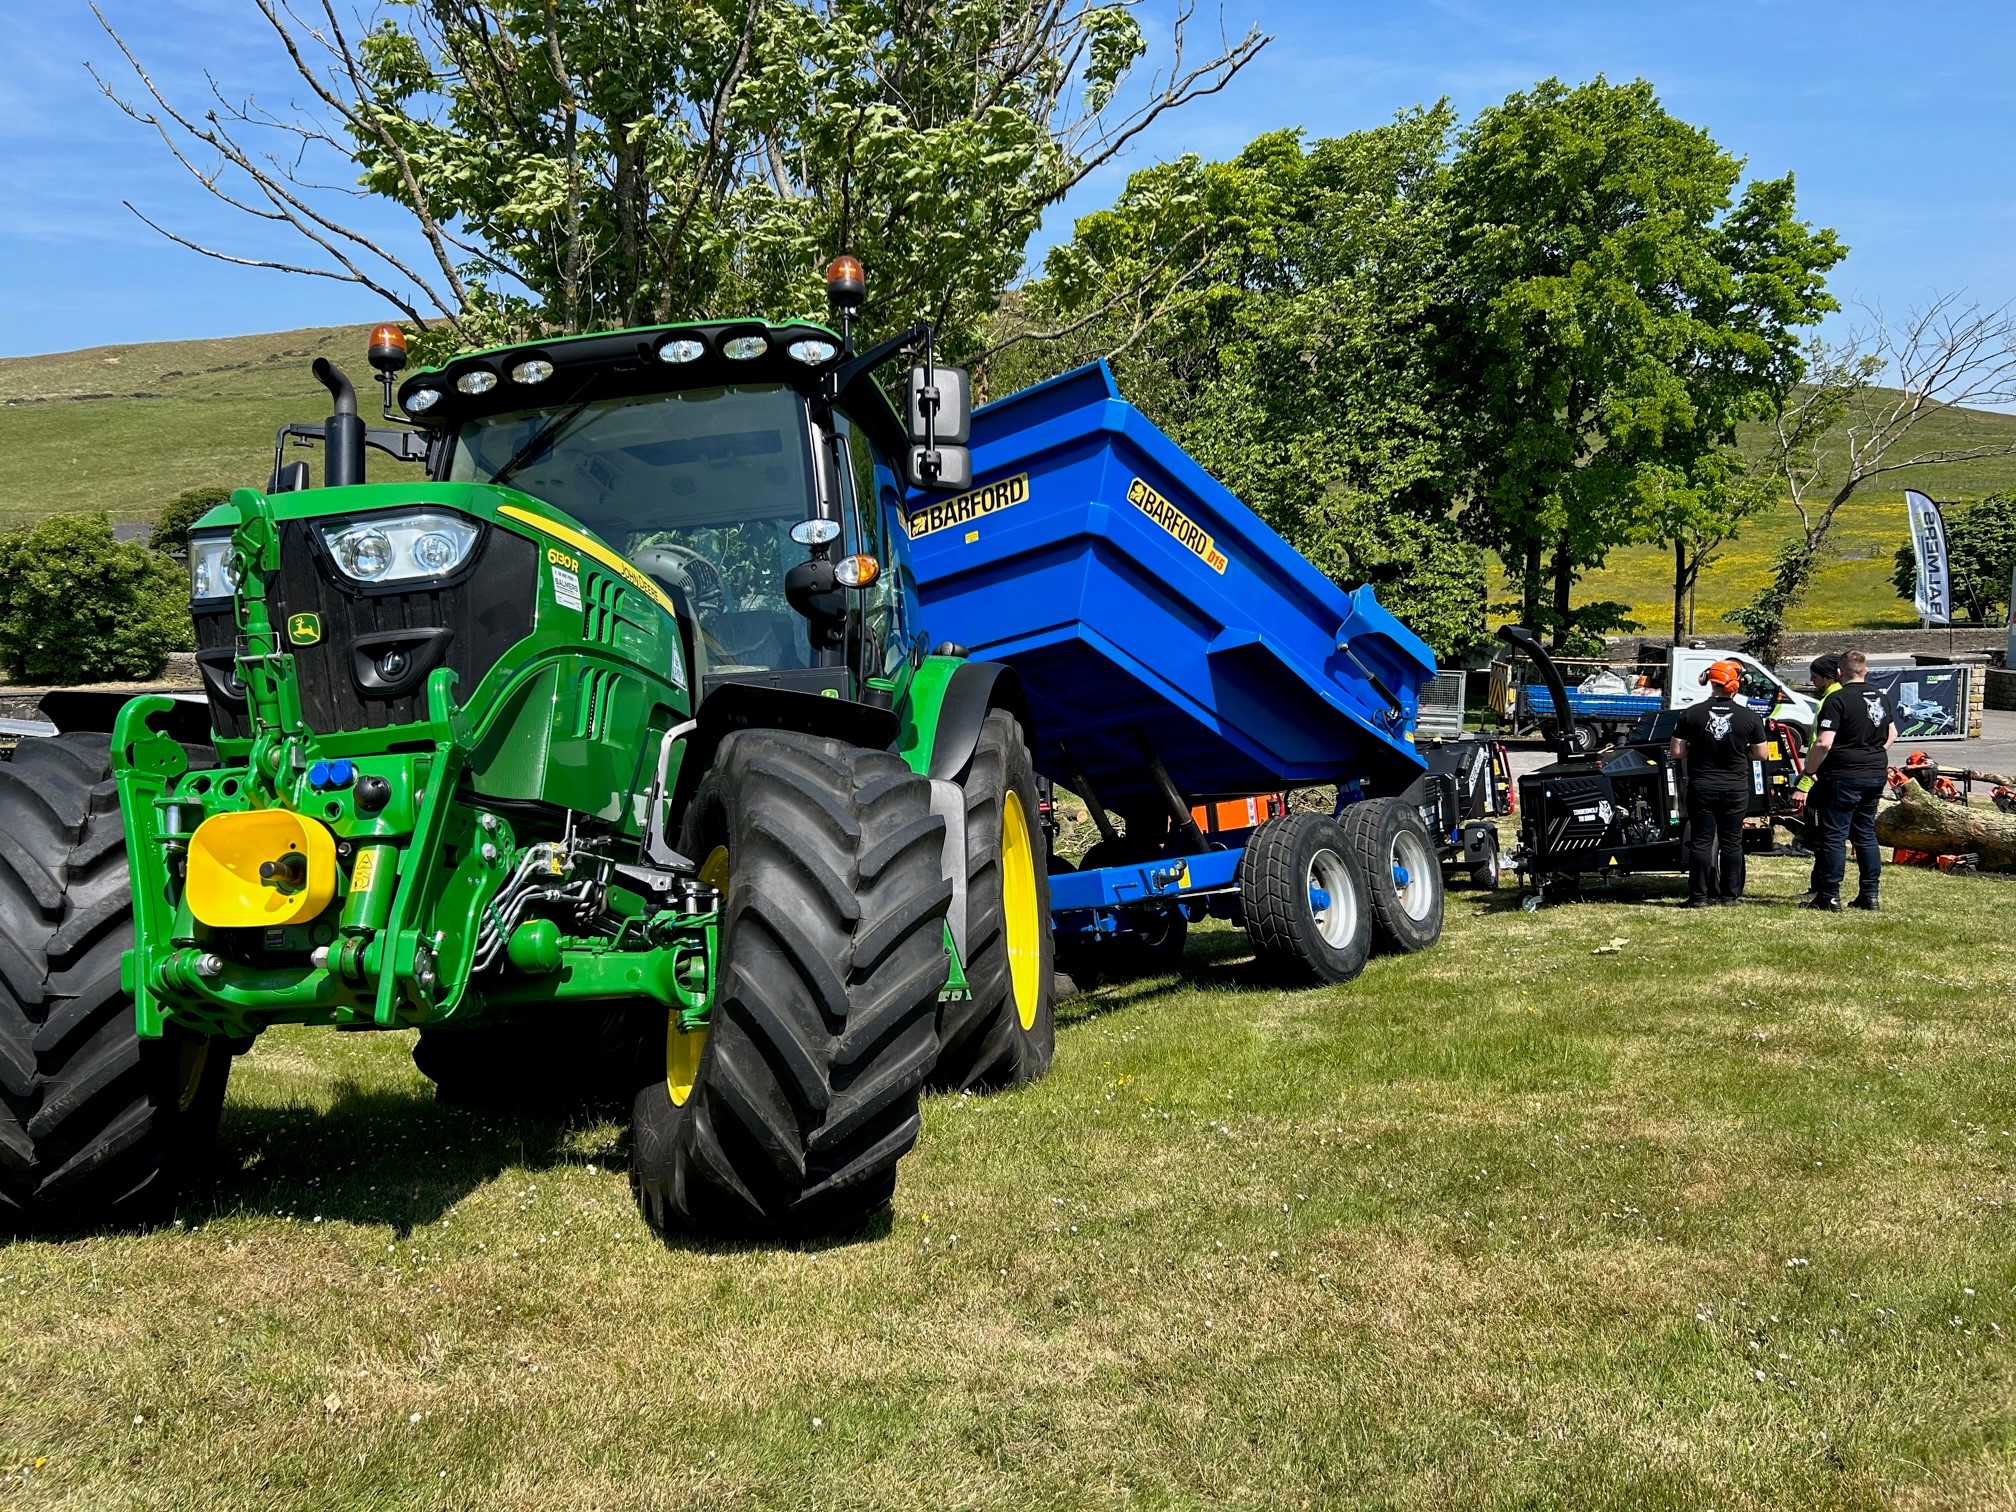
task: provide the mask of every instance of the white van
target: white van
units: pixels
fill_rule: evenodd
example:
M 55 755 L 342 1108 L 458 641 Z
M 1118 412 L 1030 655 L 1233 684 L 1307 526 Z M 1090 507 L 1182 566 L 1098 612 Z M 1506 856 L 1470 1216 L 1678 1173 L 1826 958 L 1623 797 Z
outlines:
M 1702 680 L 1707 667 L 1720 660 L 1734 661 L 1742 670 L 1741 694 L 1745 701 L 1762 716 L 1792 725 L 1810 742 L 1817 710 L 1817 699 L 1792 688 L 1769 669 L 1744 652 L 1675 647 L 1671 650 L 1667 678 L 1667 707 L 1681 709 L 1706 700 L 1713 690 Z

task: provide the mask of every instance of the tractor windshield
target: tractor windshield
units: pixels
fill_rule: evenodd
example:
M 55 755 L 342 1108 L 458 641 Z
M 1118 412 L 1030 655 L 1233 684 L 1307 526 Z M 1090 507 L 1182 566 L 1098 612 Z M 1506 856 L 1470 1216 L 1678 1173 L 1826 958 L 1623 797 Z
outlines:
M 503 482 L 562 510 L 656 579 L 689 607 L 702 632 L 701 653 L 712 671 L 801 667 L 810 663 L 805 622 L 786 605 L 783 575 L 806 555 L 790 538 L 791 528 L 814 513 L 816 496 L 805 399 L 783 385 L 740 385 L 611 399 L 502 414 L 470 421 L 457 430 L 448 476 L 451 482 Z

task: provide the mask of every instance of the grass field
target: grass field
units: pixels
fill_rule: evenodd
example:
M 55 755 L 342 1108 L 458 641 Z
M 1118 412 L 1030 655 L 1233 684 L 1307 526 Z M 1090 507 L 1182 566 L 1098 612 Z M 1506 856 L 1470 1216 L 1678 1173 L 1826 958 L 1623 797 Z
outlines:
M 1919 623 L 1909 600 L 1898 598 L 1890 581 L 1895 550 L 1908 536 L 1908 520 L 1901 489 L 1856 496 L 1844 509 L 1833 531 L 1833 548 L 1804 602 L 1790 617 L 1790 629 L 1916 628 Z M 1751 520 L 1738 538 L 1724 546 L 1704 571 L 1696 595 L 1695 632 L 1706 636 L 1736 633 L 1723 617 L 1726 611 L 1755 597 L 1770 581 L 1776 546 L 1797 530 L 1797 516 L 1788 503 Z M 1672 630 L 1670 546 L 1628 547 L 1612 552 L 1608 565 L 1584 578 L 1575 591 L 1578 601 L 1609 599 L 1633 605 L 1633 615 L 1650 633 L 1665 634 Z M 1493 590 L 1510 597 L 1501 580 Z
M 116 520 L 152 520 L 166 501 L 190 486 L 263 484 L 270 469 L 275 432 L 293 421 L 319 422 L 329 411 L 329 398 L 308 372 L 314 357 L 327 356 L 341 365 L 360 389 L 360 409 L 375 417 L 377 390 L 363 356 L 364 329 L 337 327 L 187 342 L 142 344 L 0 360 L 0 526 L 19 524 L 56 512 L 102 508 Z M 417 475 L 374 452 L 368 461 L 374 479 Z M 320 477 L 319 456 L 303 456 Z
M 1772 861 L 1754 878 L 1765 907 L 1683 915 L 1671 887 L 1640 884 L 1645 896 L 1519 915 L 1512 895 L 1456 894 L 1444 943 L 1421 957 L 1378 960 L 1350 987 L 1285 993 L 1253 981 L 1237 934 L 1195 938 L 1185 975 L 1111 987 L 1066 1004 L 1052 1077 L 1015 1095 L 932 1101 L 891 1221 L 858 1241 L 802 1250 L 665 1246 L 632 1210 L 620 1125 L 471 1116 L 434 1106 L 401 1038 L 276 1030 L 239 1066 L 225 1118 L 219 1187 L 178 1231 L 0 1249 L 0 1502 L 24 1507 L 637 1508 L 1979 1507 L 2016 1505 L 2016 1024 L 2009 882 L 1892 872 L 1881 917 L 1794 914 L 1801 863 Z
M 1972 502 L 1993 493 L 2016 490 L 2016 455 L 1975 462 L 1925 467 L 1886 476 L 1858 491 L 1836 520 L 1830 552 L 1803 604 L 1789 618 L 1790 629 L 1914 628 L 1919 624 L 1909 601 L 1898 597 L 1890 581 L 1895 550 L 1909 537 L 1904 489 L 1915 488 L 1945 502 Z M 1798 518 L 1789 501 L 1747 522 L 1740 536 L 1721 549 L 1703 574 L 1696 595 L 1695 633 L 1732 634 L 1724 612 L 1754 598 L 1770 582 L 1772 557 L 1778 545 L 1798 530 Z M 1592 572 L 1577 585 L 1576 601 L 1612 600 L 1632 605 L 1634 617 L 1652 634 L 1672 630 L 1672 552 L 1669 544 L 1616 549 L 1603 569 Z M 1919 425 L 1904 453 L 2016 444 L 2016 415 L 1946 408 Z M 1502 574 L 1494 574 L 1493 598 L 1511 597 Z

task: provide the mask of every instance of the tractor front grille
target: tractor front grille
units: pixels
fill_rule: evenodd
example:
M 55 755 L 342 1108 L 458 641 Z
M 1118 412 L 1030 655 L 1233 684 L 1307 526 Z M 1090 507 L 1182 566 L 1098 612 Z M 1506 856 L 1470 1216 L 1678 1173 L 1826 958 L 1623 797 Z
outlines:
M 281 525 L 281 569 L 271 587 L 268 612 L 277 627 L 292 616 L 311 612 L 319 617 L 321 638 L 312 645 L 291 645 L 305 721 L 311 730 L 333 732 L 383 728 L 415 722 L 425 716 L 424 678 L 398 696 L 374 695 L 357 677 L 352 649 L 358 638 L 399 631 L 441 629 L 451 633 L 442 664 L 457 672 L 456 696 L 465 701 L 506 650 L 531 632 L 535 610 L 537 550 L 529 540 L 496 528 L 486 530 L 473 559 L 450 585 L 408 591 L 363 589 L 343 579 L 321 546 L 314 521 L 287 521 Z M 230 672 L 238 635 L 229 605 L 196 613 L 197 654 L 210 702 L 213 727 L 221 738 L 243 738 L 251 734 L 248 710 Z

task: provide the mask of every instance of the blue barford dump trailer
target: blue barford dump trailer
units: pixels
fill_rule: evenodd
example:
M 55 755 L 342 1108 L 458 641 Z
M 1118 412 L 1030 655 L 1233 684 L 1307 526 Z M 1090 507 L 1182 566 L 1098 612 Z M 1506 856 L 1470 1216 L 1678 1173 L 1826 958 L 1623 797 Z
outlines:
M 1293 975 L 1337 982 L 1355 975 L 1376 943 L 1419 950 L 1440 935 L 1445 867 L 1497 879 L 1496 832 L 1487 820 L 1503 797 L 1502 759 L 1474 740 L 1419 750 L 1413 733 L 1421 687 L 1436 674 L 1433 653 L 1365 588 L 1347 593 L 1319 572 L 1119 394 L 1105 363 L 1074 371 L 976 410 L 971 427 L 974 487 L 953 499 L 918 500 L 909 518 L 912 561 L 927 622 L 975 659 L 1012 667 L 1029 706 L 1038 772 L 1084 799 L 1101 836 L 1077 866 L 1054 859 L 1048 885 L 1060 960 L 1073 973 L 1171 962 L 1190 922 L 1211 913 L 1242 923 L 1262 961 Z M 1335 812 L 1290 812 L 1246 829 L 1205 834 L 1192 806 L 1261 793 L 1333 783 L 1339 789 Z

